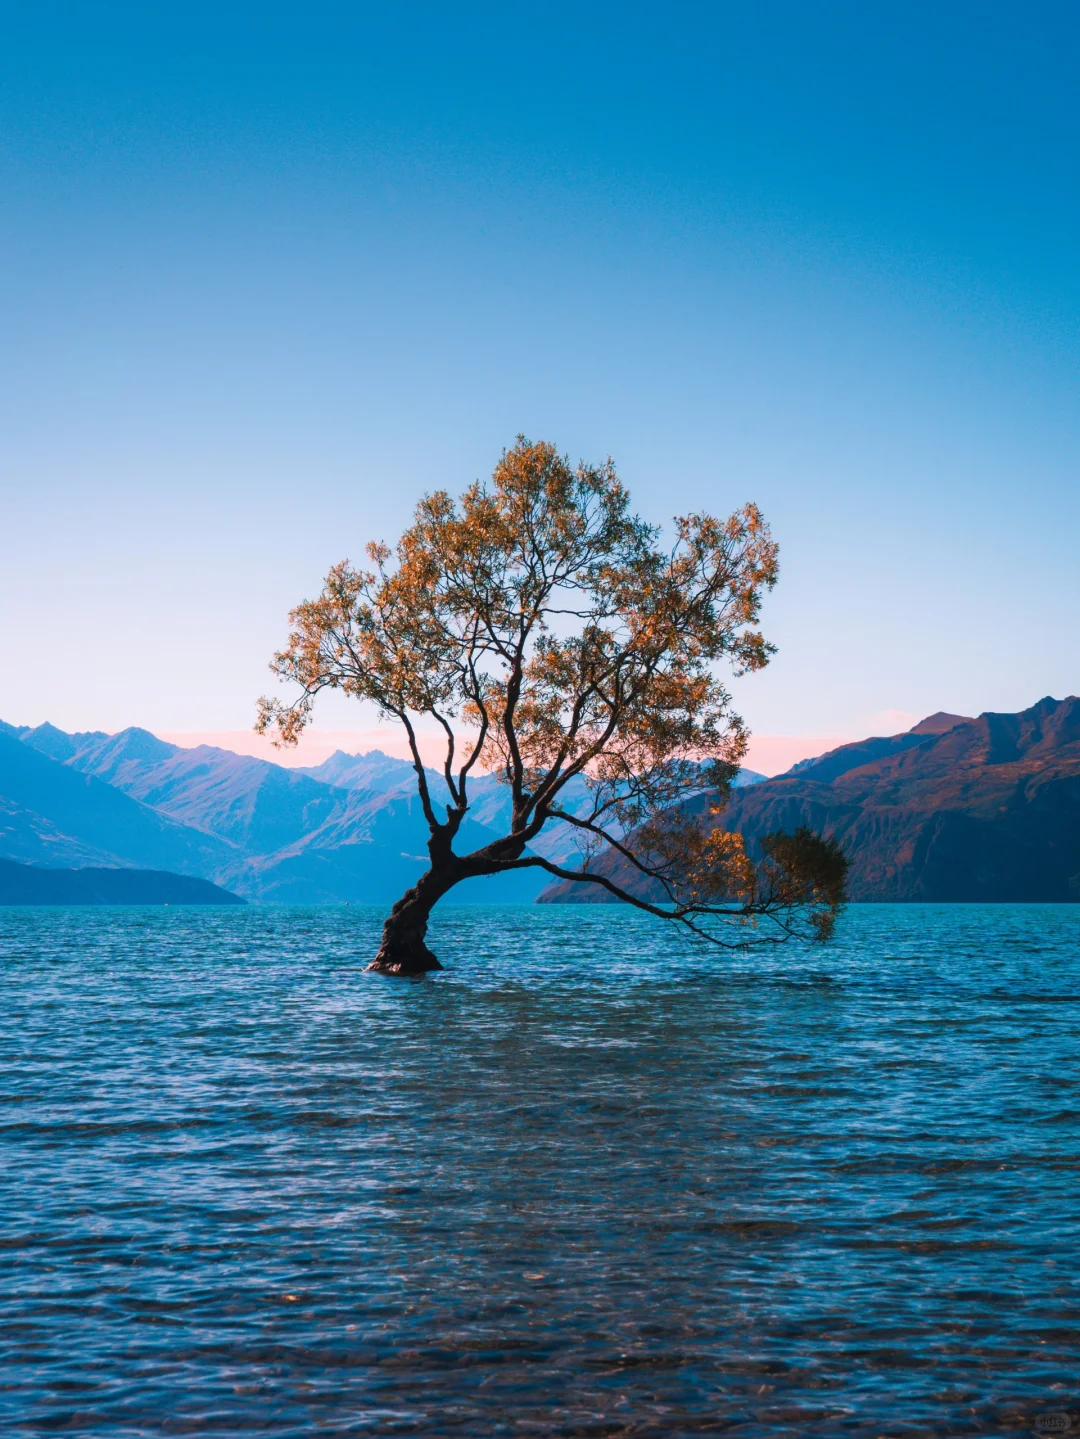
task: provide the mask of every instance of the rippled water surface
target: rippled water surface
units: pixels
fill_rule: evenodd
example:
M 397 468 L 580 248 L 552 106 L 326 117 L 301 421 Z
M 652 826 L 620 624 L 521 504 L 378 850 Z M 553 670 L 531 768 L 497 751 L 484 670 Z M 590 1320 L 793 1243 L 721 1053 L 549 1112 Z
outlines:
M 1080 1074 L 1080 907 L 858 907 L 828 949 L 698 956 L 648 918 L 614 908 L 444 909 L 433 939 L 447 972 L 415 983 L 364 975 L 382 916 L 358 909 L 0 910 L 3 1202 L 0 1212 L 0 1428 L 4 1433 L 233 1434 L 899 1435 L 1028 1432 L 1039 1413 L 1080 1409 Z

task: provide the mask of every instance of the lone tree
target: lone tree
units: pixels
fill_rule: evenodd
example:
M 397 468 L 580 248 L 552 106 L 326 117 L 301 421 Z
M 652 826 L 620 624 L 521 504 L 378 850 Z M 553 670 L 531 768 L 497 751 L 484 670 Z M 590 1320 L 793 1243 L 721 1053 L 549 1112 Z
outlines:
M 773 651 L 756 628 L 762 593 L 775 582 L 778 550 L 758 509 L 750 504 L 723 521 L 699 513 L 675 520 L 674 544 L 662 549 L 658 530 L 633 514 L 613 464 L 570 466 L 551 444 L 519 440 L 496 465 L 491 484 L 474 483 L 456 504 L 444 490 L 425 496 L 393 552 L 381 542 L 367 545 L 370 569 L 354 569 L 346 560 L 331 570 L 321 595 L 292 611 L 290 640 L 271 668 L 301 688 L 293 703 L 261 699 L 256 729 L 287 745 L 296 744 L 320 690 L 332 687 L 373 703 L 406 732 L 429 836 L 430 867 L 391 909 L 372 969 L 407 976 L 441 968 L 424 940 L 433 905 L 462 880 L 528 868 L 602 887 L 623 901 L 718 944 L 828 936 L 843 900 L 846 863 L 837 846 L 806 831 L 765 837 L 754 853 L 716 822 L 747 746 L 747 734 L 716 672 L 723 661 L 738 675 L 764 667 Z M 470 776 L 493 772 L 507 787 L 511 815 L 507 833 L 471 853 L 458 854 L 454 842 L 469 808 Z M 437 805 L 418 746 L 416 719 L 434 721 L 446 737 L 442 775 L 450 802 Z M 529 851 L 530 842 L 552 823 L 570 826 L 579 840 L 580 865 L 574 869 Z M 705 791 L 713 798 L 695 820 L 684 801 Z M 627 872 L 652 897 L 628 889 Z

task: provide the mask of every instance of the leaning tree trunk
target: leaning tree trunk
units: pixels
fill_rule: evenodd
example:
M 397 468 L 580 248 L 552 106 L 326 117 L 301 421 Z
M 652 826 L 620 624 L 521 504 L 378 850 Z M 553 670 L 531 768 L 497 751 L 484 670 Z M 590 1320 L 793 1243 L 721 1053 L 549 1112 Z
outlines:
M 380 948 L 368 970 L 390 975 L 409 976 L 440 970 L 442 966 L 425 943 L 428 920 L 435 903 L 456 883 L 458 876 L 431 869 L 395 904 L 384 925 Z
M 412 976 L 439 970 L 443 967 L 425 943 L 428 920 L 435 904 L 458 883 L 472 877 L 495 874 L 506 861 L 519 858 L 525 844 L 516 833 L 468 856 L 457 856 L 449 843 L 457 829 L 455 825 L 436 828 L 428 847 L 432 865 L 394 906 L 384 925 L 380 948 L 368 970 L 389 975 Z

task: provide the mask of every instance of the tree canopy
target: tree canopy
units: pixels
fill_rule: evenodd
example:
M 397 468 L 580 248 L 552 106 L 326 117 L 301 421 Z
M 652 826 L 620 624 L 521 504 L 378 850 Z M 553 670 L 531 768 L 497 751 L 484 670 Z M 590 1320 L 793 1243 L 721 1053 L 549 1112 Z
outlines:
M 364 568 L 343 561 L 330 571 L 321 595 L 291 612 L 292 633 L 271 667 L 300 691 L 290 702 L 261 699 L 257 727 L 287 745 L 298 741 L 320 691 L 331 687 L 372 703 L 407 734 L 429 837 L 430 868 L 389 917 L 376 967 L 403 974 L 438 964 L 424 943 L 428 913 L 439 897 L 463 879 L 529 867 L 591 885 L 718 943 L 828 934 L 843 899 L 845 863 L 835 845 L 808 832 L 766 838 L 756 855 L 719 825 L 720 811 L 746 750 L 747 733 L 720 675 L 724 667 L 739 675 L 763 668 L 774 651 L 757 628 L 763 594 L 777 579 L 777 547 L 757 507 L 749 503 L 722 521 L 704 513 L 679 517 L 666 547 L 657 528 L 635 515 L 613 464 L 572 466 L 552 445 L 520 439 L 498 462 L 490 483 L 475 482 L 456 503 L 444 490 L 424 496 L 395 548 L 371 542 Z M 495 773 L 509 789 L 511 821 L 505 836 L 469 854 L 457 855 L 453 844 L 468 809 L 470 776 Z M 579 867 L 555 863 L 530 851 L 530 842 L 549 824 L 568 825 L 578 837 Z M 437 805 L 420 752 L 417 725 L 436 725 L 445 739 L 442 772 L 450 802 Z M 605 853 L 661 887 L 662 900 L 646 900 L 612 877 Z M 704 817 L 692 818 L 684 803 L 706 790 L 714 797 Z M 573 780 L 588 793 L 586 805 L 563 803 Z

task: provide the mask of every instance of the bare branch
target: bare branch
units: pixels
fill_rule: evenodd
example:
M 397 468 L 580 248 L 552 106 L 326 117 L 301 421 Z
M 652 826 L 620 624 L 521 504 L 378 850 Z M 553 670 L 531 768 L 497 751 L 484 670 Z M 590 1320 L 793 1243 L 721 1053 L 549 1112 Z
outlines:
M 413 767 L 417 775 L 418 790 L 425 818 L 432 832 L 439 830 L 441 826 L 434 813 L 425 769 L 419 752 L 414 728 L 406 710 L 401 710 L 397 715 L 406 731 L 413 760 Z

